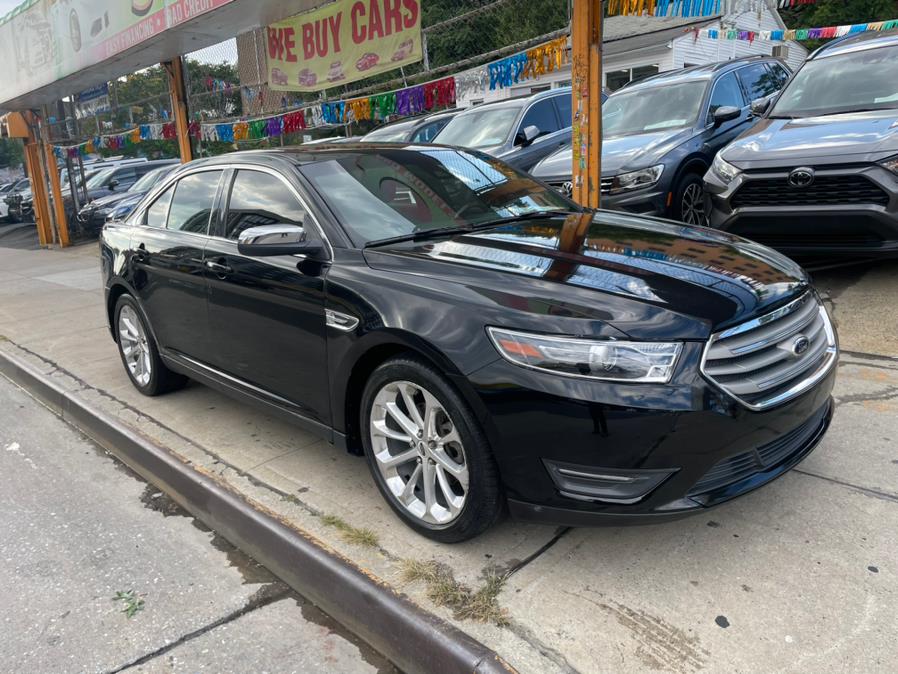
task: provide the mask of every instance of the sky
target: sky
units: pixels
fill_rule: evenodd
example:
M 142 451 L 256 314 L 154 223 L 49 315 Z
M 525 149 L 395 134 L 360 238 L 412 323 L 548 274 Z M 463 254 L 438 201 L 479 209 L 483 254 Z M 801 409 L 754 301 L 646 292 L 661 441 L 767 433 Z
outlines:
M 22 4 L 22 0 L 0 0 L 0 16 L 4 15 L 13 9 L 20 4 Z

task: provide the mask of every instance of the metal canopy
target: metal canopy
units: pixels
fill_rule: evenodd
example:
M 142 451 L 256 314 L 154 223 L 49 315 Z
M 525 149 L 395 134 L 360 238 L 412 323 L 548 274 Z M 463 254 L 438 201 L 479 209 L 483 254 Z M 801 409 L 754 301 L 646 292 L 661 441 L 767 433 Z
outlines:
M 12 93 L 14 97 L 0 101 L 0 109 L 9 110 L 34 109 L 97 85 L 197 50 L 211 46 L 245 32 L 308 10 L 321 4 L 321 0 L 230 0 L 227 4 L 214 8 L 158 33 L 110 57 L 85 66 L 52 82 L 23 93 L 14 94 L 21 86 L 14 86 L 0 68 L 0 97 Z M 96 4 L 95 0 L 56 0 L 68 4 Z M 217 4 L 210 0 L 194 0 L 191 4 L 197 6 Z M 4 51 L 12 57 L 12 47 L 7 46 Z M 8 60 L 7 67 L 15 63 L 15 56 Z

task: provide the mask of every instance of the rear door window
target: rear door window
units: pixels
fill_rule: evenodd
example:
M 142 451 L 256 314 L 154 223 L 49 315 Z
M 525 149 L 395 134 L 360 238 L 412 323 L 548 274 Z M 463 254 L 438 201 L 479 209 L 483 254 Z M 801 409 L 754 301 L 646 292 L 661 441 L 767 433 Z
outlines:
M 203 234 L 207 234 L 222 171 L 206 171 L 186 176 L 178 181 L 169 211 L 167 226 L 169 230 L 177 230 Z

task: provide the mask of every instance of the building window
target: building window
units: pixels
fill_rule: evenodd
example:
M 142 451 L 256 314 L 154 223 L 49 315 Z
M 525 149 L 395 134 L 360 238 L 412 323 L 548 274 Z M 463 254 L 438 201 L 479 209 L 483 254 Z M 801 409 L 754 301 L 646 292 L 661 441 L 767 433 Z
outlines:
M 606 88 L 612 92 L 617 90 L 632 81 L 642 79 L 659 73 L 660 69 L 658 65 L 649 65 L 612 71 L 608 71 L 605 75 Z

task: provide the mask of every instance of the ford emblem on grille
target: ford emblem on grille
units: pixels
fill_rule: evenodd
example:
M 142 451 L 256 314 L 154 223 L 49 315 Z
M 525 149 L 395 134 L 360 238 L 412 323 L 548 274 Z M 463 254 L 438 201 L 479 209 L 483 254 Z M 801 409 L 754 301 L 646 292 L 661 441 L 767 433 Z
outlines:
M 810 348 L 810 340 L 805 335 L 799 334 L 793 340 L 791 346 L 791 351 L 794 356 L 798 357 L 804 354 Z
M 794 187 L 808 187 L 814 182 L 815 176 L 814 169 L 807 167 L 799 167 L 790 172 L 788 179 L 789 184 Z
M 571 181 L 566 181 L 561 186 L 561 193 L 567 197 L 571 197 L 573 192 L 573 185 Z

